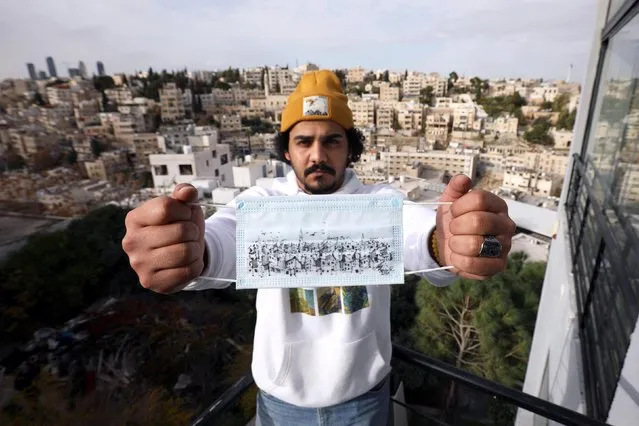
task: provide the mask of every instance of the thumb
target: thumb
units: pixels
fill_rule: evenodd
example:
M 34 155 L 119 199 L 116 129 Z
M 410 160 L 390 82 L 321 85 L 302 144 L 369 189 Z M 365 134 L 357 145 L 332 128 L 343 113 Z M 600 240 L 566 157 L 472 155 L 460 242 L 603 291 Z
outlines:
M 462 174 L 455 176 L 450 180 L 441 197 L 439 201 L 446 202 L 453 202 L 460 198 L 468 192 L 472 187 L 472 182 L 470 178 Z
M 198 190 L 193 186 L 189 184 L 184 183 L 176 185 L 171 197 L 179 201 L 186 203 L 192 203 L 198 201 Z

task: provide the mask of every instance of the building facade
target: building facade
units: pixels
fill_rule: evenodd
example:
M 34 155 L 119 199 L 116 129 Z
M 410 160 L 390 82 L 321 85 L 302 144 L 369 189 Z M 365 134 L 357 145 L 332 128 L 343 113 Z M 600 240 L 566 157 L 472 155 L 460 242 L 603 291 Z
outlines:
M 559 204 L 556 235 L 550 250 L 523 391 L 613 425 L 635 425 L 639 416 L 639 294 L 639 196 L 636 173 L 639 160 L 639 140 L 634 134 L 639 107 L 639 0 L 599 0 L 589 62 L 570 150 L 570 161 Z M 543 419 L 521 409 L 517 417 L 516 425 L 532 425 L 549 424 Z M 553 95 L 544 91 L 544 97 Z

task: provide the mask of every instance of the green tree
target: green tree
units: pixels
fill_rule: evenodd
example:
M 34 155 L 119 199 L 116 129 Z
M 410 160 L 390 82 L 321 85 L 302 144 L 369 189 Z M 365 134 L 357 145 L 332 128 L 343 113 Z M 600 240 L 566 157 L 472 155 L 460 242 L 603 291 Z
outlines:
M 94 76 L 93 79 L 93 83 L 96 90 L 100 92 L 104 92 L 104 90 L 111 89 L 115 87 L 115 83 L 112 77 L 108 76 Z
M 568 93 L 564 93 L 555 97 L 554 102 L 553 100 L 551 108 L 553 112 L 563 112 L 564 110 L 568 110 L 568 106 L 570 102 L 570 97 Z
M 333 72 L 339 77 L 342 87 L 345 88 L 347 84 L 347 80 L 346 77 L 347 73 L 346 70 L 342 69 L 334 69 Z
M 387 70 L 385 70 L 383 74 L 382 79 L 385 82 L 389 82 L 389 71 Z
M 511 254 L 505 271 L 481 283 L 461 278 L 451 286 L 443 288 L 435 287 L 423 280 L 417 288 L 415 298 L 419 311 L 411 332 L 411 337 L 414 347 L 426 354 L 494 381 L 513 387 L 523 381 L 535 323 L 538 304 L 545 271 L 545 263 L 537 262 L 526 263 L 526 255 L 520 252 Z M 454 386 L 449 389 L 448 404 L 454 404 L 455 391 Z
M 554 140 L 552 136 L 549 132 L 552 125 L 548 118 L 540 117 L 535 120 L 532 124 L 530 128 L 524 133 L 523 138 L 527 141 L 534 144 L 542 145 L 546 145 L 546 146 L 554 144 Z
M 458 74 L 454 71 L 452 71 L 449 75 L 447 88 L 449 92 L 453 87 L 458 80 Z
M 577 110 L 576 109 L 570 112 L 566 110 L 561 111 L 558 118 L 556 127 L 559 129 L 571 130 L 574 128 L 576 117 Z
M 420 90 L 420 103 L 432 106 L 434 105 L 434 90 L 432 86 L 428 86 Z
M 392 129 L 396 131 L 401 130 L 401 126 L 398 119 L 397 114 L 393 112 Z
M 46 104 L 45 99 L 44 101 L 43 96 L 39 93 L 41 92 L 35 92 L 34 99 L 35 104 L 39 106 L 45 106 Z

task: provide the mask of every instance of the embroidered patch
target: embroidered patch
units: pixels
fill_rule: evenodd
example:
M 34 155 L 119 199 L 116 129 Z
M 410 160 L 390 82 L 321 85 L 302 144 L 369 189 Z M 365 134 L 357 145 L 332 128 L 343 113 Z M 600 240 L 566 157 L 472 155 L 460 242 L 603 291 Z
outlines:
M 329 116 L 328 105 L 328 98 L 325 96 L 311 96 L 309 97 L 305 97 L 303 103 L 303 116 Z

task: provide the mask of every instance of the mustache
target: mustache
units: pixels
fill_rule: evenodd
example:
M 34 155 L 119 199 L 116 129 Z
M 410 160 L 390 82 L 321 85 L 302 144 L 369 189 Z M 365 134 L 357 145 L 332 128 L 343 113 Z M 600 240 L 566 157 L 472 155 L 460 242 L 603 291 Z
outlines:
M 331 167 L 323 163 L 319 163 L 307 168 L 304 172 L 304 176 L 306 177 L 310 174 L 314 172 L 319 171 L 325 172 L 334 176 L 336 175 L 336 170 Z

